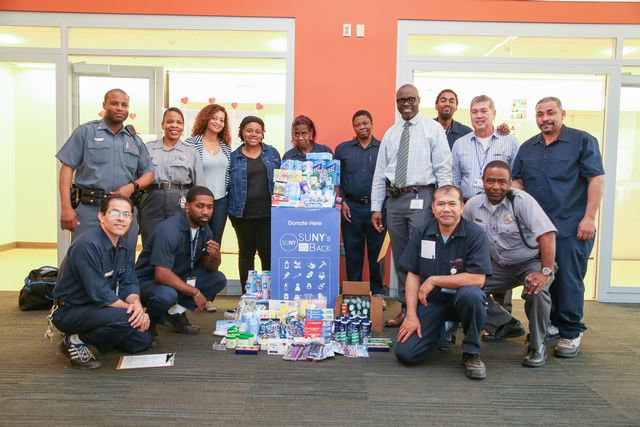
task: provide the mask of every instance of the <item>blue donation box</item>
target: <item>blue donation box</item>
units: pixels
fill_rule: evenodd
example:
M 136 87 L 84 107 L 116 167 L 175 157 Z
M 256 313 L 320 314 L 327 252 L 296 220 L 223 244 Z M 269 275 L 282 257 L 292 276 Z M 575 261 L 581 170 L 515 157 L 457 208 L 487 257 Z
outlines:
M 272 298 L 281 300 L 308 299 L 327 299 L 327 307 L 333 307 L 339 291 L 339 281 L 340 243 L 339 232 L 340 210 L 335 208 L 272 208 L 271 225 L 271 238 Z

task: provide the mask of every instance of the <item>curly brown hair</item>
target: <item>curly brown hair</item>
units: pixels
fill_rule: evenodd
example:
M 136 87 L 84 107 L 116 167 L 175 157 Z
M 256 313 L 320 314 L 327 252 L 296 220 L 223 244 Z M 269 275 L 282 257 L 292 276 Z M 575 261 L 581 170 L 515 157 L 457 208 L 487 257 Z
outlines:
M 218 136 L 219 140 L 231 146 L 231 136 L 228 115 L 226 109 L 222 106 L 218 104 L 211 104 L 202 108 L 196 117 L 194 125 L 192 129 L 192 136 L 203 135 L 207 129 L 208 123 L 216 112 L 222 111 L 225 115 L 224 126 L 219 135 Z

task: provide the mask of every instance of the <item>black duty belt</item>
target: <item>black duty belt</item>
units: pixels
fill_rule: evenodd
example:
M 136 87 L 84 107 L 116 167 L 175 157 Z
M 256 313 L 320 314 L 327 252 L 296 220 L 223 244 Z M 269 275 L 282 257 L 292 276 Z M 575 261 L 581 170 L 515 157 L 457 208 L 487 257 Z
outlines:
M 402 193 L 409 193 L 413 191 L 414 189 L 418 190 L 431 188 L 435 188 L 436 187 L 432 184 L 428 184 L 430 185 L 416 185 L 399 188 L 397 189 Z
M 349 200 L 359 204 L 367 205 L 371 205 L 371 200 L 370 196 L 355 196 L 348 193 L 345 193 L 346 198 L 350 199 Z
M 178 189 L 180 190 L 193 188 L 191 184 L 177 184 L 166 182 L 162 182 L 160 183 L 155 183 L 149 186 L 150 191 L 151 190 L 163 190 Z
M 88 205 L 93 205 L 100 206 L 107 195 L 105 191 L 101 189 L 85 188 L 78 188 L 78 198 L 80 203 Z

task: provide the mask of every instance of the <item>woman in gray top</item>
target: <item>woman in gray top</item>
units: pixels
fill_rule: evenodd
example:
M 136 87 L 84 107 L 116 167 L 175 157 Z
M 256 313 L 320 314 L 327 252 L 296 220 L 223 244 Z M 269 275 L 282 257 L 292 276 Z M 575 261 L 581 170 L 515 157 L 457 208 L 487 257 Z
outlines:
M 180 140 L 184 127 L 184 116 L 178 108 L 172 107 L 165 110 L 162 121 L 163 139 L 147 143 L 147 148 L 155 168 L 154 182 L 142 196 L 139 209 L 140 215 L 140 226 L 143 245 L 149 238 L 158 224 L 165 219 L 178 213 L 183 208 L 186 194 L 193 185 L 204 185 L 204 175 L 200 157 L 193 147 Z

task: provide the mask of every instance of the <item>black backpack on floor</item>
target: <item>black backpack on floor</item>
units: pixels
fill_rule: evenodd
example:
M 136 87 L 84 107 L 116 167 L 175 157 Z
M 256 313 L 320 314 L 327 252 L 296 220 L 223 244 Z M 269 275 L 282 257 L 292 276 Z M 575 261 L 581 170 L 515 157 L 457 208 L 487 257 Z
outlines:
M 31 271 L 24 281 L 24 286 L 21 290 L 19 296 L 19 307 L 22 311 L 50 309 L 53 304 L 53 290 L 57 280 L 58 274 L 58 268 L 50 266 L 44 266 Z

